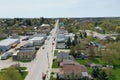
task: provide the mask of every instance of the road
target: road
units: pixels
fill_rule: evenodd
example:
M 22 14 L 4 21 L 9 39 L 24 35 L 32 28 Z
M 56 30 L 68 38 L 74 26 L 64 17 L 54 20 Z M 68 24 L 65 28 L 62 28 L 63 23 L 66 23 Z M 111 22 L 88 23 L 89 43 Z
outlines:
M 60 20 L 57 20 L 55 26 L 55 28 L 51 31 L 51 35 L 49 36 L 48 37 L 48 38 L 43 46 L 46 48 L 42 49 L 42 46 L 37 53 L 36 58 L 33 60 L 35 61 L 33 61 L 29 64 L 28 69 L 29 72 L 26 78 L 24 79 L 27 80 L 42 80 L 42 72 L 46 74 L 48 75 L 46 76 L 48 76 L 46 80 L 49 80 L 50 76 L 51 66 L 52 68 L 52 62 L 54 54 L 53 51 L 54 53 L 55 45 L 57 44 L 52 45 L 53 41 L 55 43 L 54 39 L 52 38 L 56 36 L 55 34 L 56 32 L 59 21 Z

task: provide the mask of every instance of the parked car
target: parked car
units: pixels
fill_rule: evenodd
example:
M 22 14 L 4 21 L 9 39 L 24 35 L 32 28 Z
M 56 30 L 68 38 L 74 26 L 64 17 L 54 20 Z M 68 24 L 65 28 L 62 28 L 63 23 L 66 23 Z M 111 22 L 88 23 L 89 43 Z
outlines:
M 25 41 L 29 39 L 28 37 L 23 39 L 21 40 L 24 41 Z

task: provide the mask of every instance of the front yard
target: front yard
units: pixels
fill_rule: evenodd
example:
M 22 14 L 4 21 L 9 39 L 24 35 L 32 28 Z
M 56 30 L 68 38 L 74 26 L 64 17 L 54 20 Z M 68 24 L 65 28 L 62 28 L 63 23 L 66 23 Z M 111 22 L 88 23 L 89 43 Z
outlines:
M 52 68 L 59 68 L 59 65 L 57 61 L 55 60 L 53 60 Z

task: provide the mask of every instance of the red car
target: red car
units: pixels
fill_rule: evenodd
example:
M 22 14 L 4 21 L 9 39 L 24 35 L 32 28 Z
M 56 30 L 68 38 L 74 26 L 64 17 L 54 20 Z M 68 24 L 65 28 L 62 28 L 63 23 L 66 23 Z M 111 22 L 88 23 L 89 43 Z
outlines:
M 42 73 L 42 80 L 45 80 L 46 78 L 46 74 Z

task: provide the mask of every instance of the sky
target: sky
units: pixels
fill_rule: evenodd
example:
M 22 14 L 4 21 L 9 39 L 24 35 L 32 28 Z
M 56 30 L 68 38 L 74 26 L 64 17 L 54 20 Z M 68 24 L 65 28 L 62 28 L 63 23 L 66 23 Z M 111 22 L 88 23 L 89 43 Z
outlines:
M 120 0 L 0 0 L 0 18 L 36 18 L 43 17 L 50 18 L 67 17 L 120 17 Z

